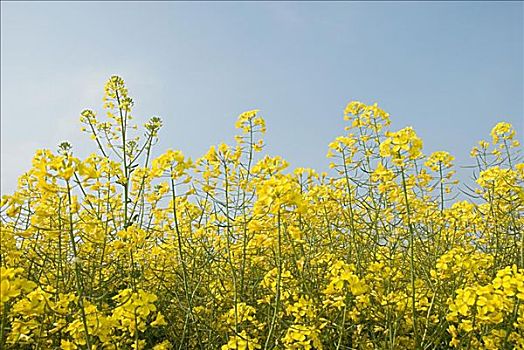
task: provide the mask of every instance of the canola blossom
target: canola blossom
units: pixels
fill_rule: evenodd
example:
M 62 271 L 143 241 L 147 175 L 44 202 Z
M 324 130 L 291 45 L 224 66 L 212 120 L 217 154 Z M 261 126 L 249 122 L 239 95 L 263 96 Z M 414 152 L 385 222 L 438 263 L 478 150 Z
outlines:
M 524 165 L 514 127 L 501 121 L 491 130 L 490 141 L 481 141 L 471 150 L 474 184 L 461 184 L 455 177 L 454 157 L 446 151 L 423 154 L 423 142 L 411 127 L 390 131 L 390 116 L 377 105 L 351 101 L 344 111 L 345 131 L 327 146 L 331 168 L 324 172 L 304 168 L 290 169 L 284 159 L 263 154 L 266 124 L 257 109 L 240 114 L 235 125 L 239 132 L 232 143 L 213 146 L 200 159 L 192 160 L 177 149 L 152 157 L 163 121 L 153 116 L 141 129 L 133 124 L 133 102 L 121 77 L 112 76 L 106 84 L 103 105 L 104 119 L 92 110 L 81 111 L 82 128 L 93 140 L 96 151 L 83 160 L 76 157 L 70 144 L 64 141 L 56 151 L 37 150 L 30 170 L 18 179 L 17 191 L 1 198 L 0 303 L 0 349 L 225 349 L 524 349 Z

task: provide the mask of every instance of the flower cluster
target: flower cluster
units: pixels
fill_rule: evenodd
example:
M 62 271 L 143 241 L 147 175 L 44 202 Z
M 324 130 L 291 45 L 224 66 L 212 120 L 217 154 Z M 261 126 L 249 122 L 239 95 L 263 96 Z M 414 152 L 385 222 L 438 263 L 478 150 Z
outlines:
M 140 129 L 132 124 L 134 103 L 121 77 L 111 77 L 105 86 L 103 121 L 94 110 L 83 110 L 80 119 L 96 150 L 84 159 L 76 157 L 70 144 L 64 141 L 57 151 L 37 150 L 30 170 L 19 178 L 17 191 L 0 199 L 0 349 L 154 349 L 242 349 L 524 349 L 524 169 L 515 130 L 509 123 L 499 123 L 492 129 L 490 141 L 482 141 L 472 150 L 474 183 L 459 183 L 454 177 L 454 157 L 443 150 L 424 156 L 422 141 L 411 127 L 391 132 L 389 115 L 376 104 L 349 103 L 344 112 L 345 132 L 327 146 L 331 169 L 321 172 L 303 168 L 291 169 L 283 158 L 263 154 L 266 125 L 258 109 L 241 113 L 236 124 L 238 134 L 231 144 L 221 143 L 194 161 L 176 149 L 158 155 L 154 149 L 163 122 L 154 116 Z

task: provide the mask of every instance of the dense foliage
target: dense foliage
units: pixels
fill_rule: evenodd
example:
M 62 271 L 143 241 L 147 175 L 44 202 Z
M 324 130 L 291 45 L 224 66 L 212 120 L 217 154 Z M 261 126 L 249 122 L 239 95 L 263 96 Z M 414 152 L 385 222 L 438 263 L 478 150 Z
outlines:
M 482 141 L 470 153 L 477 167 L 471 171 L 476 183 L 470 187 L 455 181 L 452 156 L 446 152 L 423 155 L 422 142 L 411 127 L 389 132 L 389 115 L 377 106 L 351 101 L 344 112 L 347 132 L 330 143 L 331 171 L 319 173 L 311 169 L 288 170 L 286 161 L 279 157 L 261 156 L 265 123 L 257 110 L 241 113 L 235 126 L 240 130 L 233 145 L 220 144 L 195 161 L 172 149 L 153 159 L 152 153 L 162 121 L 155 117 L 145 124 L 141 138 L 132 123 L 132 102 L 121 78 L 114 76 L 106 83 L 104 102 L 107 121 L 101 121 L 91 109 L 81 112 L 81 121 L 99 150 L 84 160 L 75 157 L 68 142 L 60 145 L 58 152 L 37 150 L 31 170 L 20 177 L 17 191 L 1 197 L 1 309 L 0 347 L 8 349 L 441 349 L 524 349 L 524 165 L 519 159 L 520 146 L 511 125 L 501 122 L 492 129 L 490 142 Z M 469 194 L 455 198 L 460 188 Z

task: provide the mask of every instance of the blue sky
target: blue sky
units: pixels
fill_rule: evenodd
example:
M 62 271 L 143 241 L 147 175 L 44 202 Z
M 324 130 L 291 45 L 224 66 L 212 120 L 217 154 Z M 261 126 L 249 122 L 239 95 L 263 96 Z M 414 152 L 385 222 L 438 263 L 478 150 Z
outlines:
M 92 108 L 100 112 L 104 81 L 113 73 L 123 76 L 136 103 L 135 116 L 141 122 L 156 114 L 164 118 L 164 126 L 157 150 L 178 149 L 195 158 L 207 150 L 210 145 L 232 140 L 237 114 L 258 107 L 267 121 L 266 152 L 286 158 L 293 167 L 304 166 L 324 170 L 329 162 L 325 158 L 328 143 L 343 132 L 342 111 L 348 101 L 377 102 L 392 115 L 394 129 L 412 125 L 425 142 L 424 151 L 446 150 L 454 154 L 461 165 L 470 165 L 469 150 L 479 139 L 488 138 L 491 127 L 502 119 L 513 123 L 522 138 L 524 125 L 523 2 L 245 2 L 241 3 L 113 2 L 1 2 L 1 184 L 3 193 L 14 191 L 17 176 L 29 168 L 34 151 L 39 148 L 55 148 L 63 140 L 70 140 L 77 155 L 84 156 L 94 150 L 94 144 L 79 130 L 78 115 L 83 108 Z M 460 176 L 466 178 L 469 170 L 460 170 Z

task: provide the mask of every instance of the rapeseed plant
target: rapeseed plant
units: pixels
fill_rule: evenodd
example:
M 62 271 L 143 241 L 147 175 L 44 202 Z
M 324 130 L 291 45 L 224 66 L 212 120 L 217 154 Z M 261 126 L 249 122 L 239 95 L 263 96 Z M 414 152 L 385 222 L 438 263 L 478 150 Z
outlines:
M 0 302 L 0 349 L 242 349 L 524 349 L 524 168 L 514 127 L 501 121 L 492 129 L 490 141 L 482 141 L 470 151 L 476 165 L 469 198 L 455 198 L 460 185 L 454 177 L 454 157 L 443 150 L 425 156 L 422 141 L 411 127 L 390 131 L 390 115 L 377 106 L 351 101 L 344 111 L 345 131 L 327 146 L 332 170 L 291 169 L 284 159 L 263 154 L 266 125 L 258 110 L 242 112 L 235 125 L 239 132 L 233 143 L 213 146 L 200 159 L 192 160 L 178 150 L 169 150 L 154 159 L 152 155 L 163 121 L 155 116 L 144 125 L 142 136 L 132 124 L 134 103 L 121 77 L 111 76 L 104 89 L 104 122 L 90 109 L 80 113 L 84 131 L 93 139 L 97 151 L 84 159 L 75 158 L 71 145 L 63 142 L 57 151 L 37 150 L 30 170 L 19 178 L 17 191 L 1 198 Z

